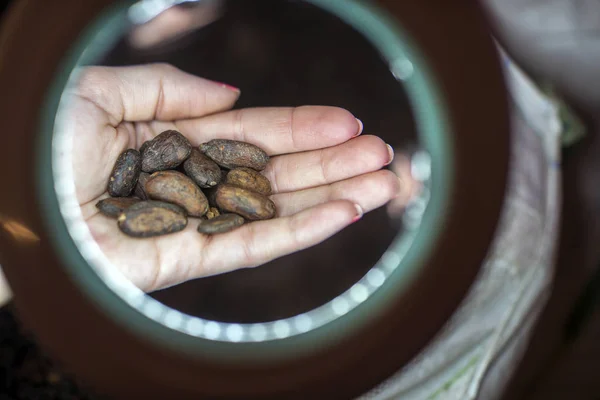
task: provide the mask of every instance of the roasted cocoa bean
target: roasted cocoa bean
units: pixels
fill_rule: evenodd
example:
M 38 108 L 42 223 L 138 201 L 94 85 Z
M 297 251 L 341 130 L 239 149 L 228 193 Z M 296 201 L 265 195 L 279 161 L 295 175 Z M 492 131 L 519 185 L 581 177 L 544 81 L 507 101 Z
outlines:
M 178 232 L 184 229 L 187 225 L 187 218 L 184 210 L 177 206 L 172 204 L 156 201 L 141 201 L 125 209 L 118 217 L 118 225 L 121 231 L 127 235 L 132 237 L 141 238 L 153 237 Z
M 150 176 L 151 175 L 147 173 L 142 171 L 139 176 L 138 181 L 135 187 L 134 191 L 134 195 L 140 199 L 144 200 L 148 200 L 149 198 L 145 190 L 145 185 Z
M 226 179 L 226 183 L 231 185 L 236 186 L 256 192 L 266 196 L 271 195 L 272 191 L 271 185 L 268 179 L 257 171 L 245 167 L 241 167 L 229 171 Z
M 205 234 L 216 234 L 229 232 L 238 227 L 244 224 L 244 218 L 238 215 L 229 213 L 227 214 L 223 214 L 214 218 L 206 220 L 201 220 L 198 226 L 198 232 Z
M 162 171 L 153 173 L 146 183 L 145 188 L 147 194 L 151 199 L 158 200 L 178 205 L 184 209 L 190 216 L 197 217 L 203 216 L 208 210 L 209 205 L 206 197 L 197 185 L 188 177 L 184 174 L 176 171 Z
M 132 205 L 141 201 L 140 199 L 133 197 L 113 197 L 100 200 L 96 205 L 97 209 L 103 214 L 109 217 L 114 218 L 118 218 L 119 216 L 124 210 Z
M 217 188 L 221 185 L 225 183 L 229 170 L 222 169 L 221 172 L 221 179 L 220 183 L 216 186 L 211 188 L 204 189 L 204 192 L 209 202 L 209 206 L 213 207 L 218 208 L 218 206 L 216 202 L 216 196 Z
M 217 217 L 220 215 L 220 211 L 217 208 L 213 207 L 209 207 L 209 209 L 205 216 L 206 219 L 212 219 Z
M 200 145 L 199 149 L 218 164 L 223 167 L 228 169 L 232 169 L 240 167 L 247 167 L 259 171 L 263 170 L 269 161 L 269 157 L 264 150 L 252 144 L 238 141 L 221 139 L 214 139 L 206 143 Z
M 107 190 L 110 195 L 114 197 L 125 197 L 129 196 L 135 187 L 141 171 L 141 155 L 137 150 L 129 149 L 121 153 L 117 159 L 109 179 Z
M 151 140 L 142 145 L 142 165 L 141 167 L 143 171 L 149 173 L 171 169 L 175 168 L 184 162 L 190 155 L 192 147 L 187 138 L 177 131 L 173 130 L 168 130 L 161 133 Z
M 222 176 L 220 167 L 211 159 L 194 147 L 189 157 L 183 164 L 183 168 L 186 174 L 201 188 L 208 188 L 216 186 L 221 180 L 221 176 Z
M 151 142 L 153 140 L 149 140 L 147 141 L 146 141 L 141 145 L 139 150 L 140 154 L 143 154 L 145 150 Z
M 217 187 L 215 197 L 216 203 L 222 211 L 238 214 L 249 220 L 264 220 L 273 218 L 276 213 L 276 208 L 274 203 L 267 197 L 255 192 L 245 189 L 227 184 L 222 184 Z

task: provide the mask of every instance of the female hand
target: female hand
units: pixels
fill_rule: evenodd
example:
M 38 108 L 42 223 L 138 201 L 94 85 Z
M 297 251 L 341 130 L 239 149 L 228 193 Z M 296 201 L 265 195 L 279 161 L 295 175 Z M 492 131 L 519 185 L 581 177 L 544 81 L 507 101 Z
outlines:
M 157 290 L 192 279 L 260 265 L 279 257 L 316 245 L 360 218 L 364 213 L 384 205 L 400 193 L 399 181 L 393 172 L 380 169 L 391 162 L 394 152 L 376 136 L 361 135 L 363 125 L 348 111 L 333 107 L 312 106 L 293 108 L 256 108 L 231 111 L 241 92 L 227 85 L 199 78 L 162 63 L 128 67 L 87 67 L 82 70 L 78 84 L 67 92 L 70 101 L 64 126 L 74 134 L 73 166 L 78 201 L 92 234 L 108 258 L 136 285 L 146 291 Z M 117 156 L 127 148 L 139 148 L 141 144 L 167 129 L 179 130 L 195 146 L 215 138 L 241 140 L 255 144 L 266 150 L 272 158 L 264 173 L 274 185 L 272 199 L 278 208 L 278 219 L 250 223 L 226 234 L 206 236 L 197 232 L 193 218 L 184 231 L 150 239 L 134 239 L 121 233 L 114 221 L 97 212 L 96 203 L 106 196 L 107 183 Z

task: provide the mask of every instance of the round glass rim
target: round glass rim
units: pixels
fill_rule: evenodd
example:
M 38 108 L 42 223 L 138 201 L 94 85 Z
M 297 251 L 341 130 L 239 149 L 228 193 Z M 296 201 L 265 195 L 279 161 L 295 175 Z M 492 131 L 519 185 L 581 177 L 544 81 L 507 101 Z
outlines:
M 95 60 L 115 42 L 129 25 L 128 13 L 137 2 L 131 0 L 112 6 L 89 25 L 65 57 L 47 94 L 41 118 L 38 148 L 37 185 L 39 196 L 45 200 L 41 206 L 53 245 L 63 261 L 64 268 L 89 298 L 123 328 L 155 344 L 188 354 L 195 353 L 232 361 L 280 358 L 317 349 L 350 334 L 384 311 L 386 304 L 404 293 L 418 274 L 426 256 L 438 240 L 440 229 L 447 217 L 446 204 L 452 183 L 453 163 L 449 138 L 451 134 L 441 92 L 424 58 L 395 20 L 370 2 L 358 0 L 334 2 L 323 0 L 305 0 L 339 18 L 364 35 L 389 64 L 390 70 L 403 85 L 411 105 L 423 151 L 414 158 L 414 167 L 421 166 L 425 179 L 422 194 L 406 211 L 407 230 L 398 236 L 376 265 L 358 282 L 337 298 L 309 312 L 282 320 L 253 324 L 241 324 L 218 322 L 187 315 L 166 306 L 148 296 L 119 274 L 94 241 L 81 215 L 71 210 L 78 209 L 70 165 L 70 151 L 56 157 L 57 150 L 63 150 L 56 117 L 60 110 L 62 93 L 74 76 L 73 71 L 80 65 Z

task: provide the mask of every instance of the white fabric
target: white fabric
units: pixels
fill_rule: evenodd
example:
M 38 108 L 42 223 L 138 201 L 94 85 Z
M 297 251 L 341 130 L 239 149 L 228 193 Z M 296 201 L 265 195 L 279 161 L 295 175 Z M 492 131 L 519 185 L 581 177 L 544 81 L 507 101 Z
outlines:
M 504 57 L 507 82 L 512 96 L 512 133 L 513 137 L 509 189 L 497 235 L 476 283 L 456 313 L 432 342 L 406 368 L 359 399 L 446 400 L 493 400 L 500 397 L 507 382 L 522 356 L 534 323 L 548 297 L 553 272 L 560 206 L 560 145 L 561 125 L 557 109 L 509 59 Z

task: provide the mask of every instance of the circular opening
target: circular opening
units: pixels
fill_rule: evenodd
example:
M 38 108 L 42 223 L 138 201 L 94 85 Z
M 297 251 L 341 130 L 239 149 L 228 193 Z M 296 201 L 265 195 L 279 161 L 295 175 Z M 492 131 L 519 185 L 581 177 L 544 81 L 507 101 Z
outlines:
M 242 315 L 220 314 L 209 307 L 197 313 L 176 310 L 168 306 L 168 291 L 146 294 L 129 280 L 108 258 L 94 238 L 83 216 L 77 196 L 73 168 L 73 138 L 68 119 L 56 117 L 70 108 L 64 90 L 78 81 L 78 67 L 89 65 L 116 65 L 127 62 L 127 56 L 119 52 L 123 45 L 122 38 L 133 29 L 156 19 L 166 9 L 148 6 L 156 3 L 142 1 L 120 4 L 94 22 L 76 45 L 66 61 L 49 97 L 41 139 L 40 188 L 42 198 L 48 199 L 45 214 L 55 234 L 55 244 L 66 261 L 65 266 L 85 292 L 125 327 L 160 344 L 188 352 L 195 350 L 223 357 L 223 346 L 235 342 L 238 346 L 235 353 L 228 354 L 235 359 L 246 356 L 265 358 L 279 357 L 317 347 L 348 334 L 382 312 L 390 299 L 399 296 L 417 275 L 423 258 L 436 240 L 438 230 L 445 218 L 444 205 L 452 174 L 451 154 L 447 141 L 448 134 L 439 94 L 425 62 L 394 20 L 368 2 L 350 1 L 344 3 L 312 0 L 305 2 L 277 2 L 294 9 L 296 21 L 298 10 L 320 10 L 320 18 L 350 26 L 358 46 L 373 52 L 378 67 L 383 66 L 392 92 L 411 108 L 419 147 L 411 156 L 410 172 L 420 183 L 420 193 L 412 199 L 395 224 L 379 220 L 376 212 L 368 216 L 377 227 L 387 226 L 386 234 L 375 237 L 374 242 L 386 250 L 366 265 L 362 265 L 333 291 L 318 298 L 328 300 L 315 308 L 310 301 L 279 314 L 251 316 L 244 321 Z M 137 60 L 158 60 L 165 49 L 150 40 L 137 45 L 145 48 Z M 186 45 L 192 40 L 210 40 L 210 28 L 204 36 L 175 35 L 169 46 Z M 272 100 L 268 95 L 240 99 L 236 107 L 253 106 Z M 219 287 L 218 280 L 232 283 L 230 276 L 203 278 L 201 285 Z M 203 63 L 206 74 L 218 72 L 219 64 Z M 234 271 L 241 281 L 258 270 Z M 351 229 L 358 230 L 366 218 Z M 294 106 L 299 97 L 287 101 Z M 219 24 L 213 23 L 211 27 L 218 32 Z M 195 2 L 186 2 L 188 11 Z M 382 208 L 379 217 L 390 210 Z M 398 106 L 398 113 L 407 113 Z M 197 2 L 204 6 L 212 2 Z M 184 285 L 199 285 L 197 281 Z

